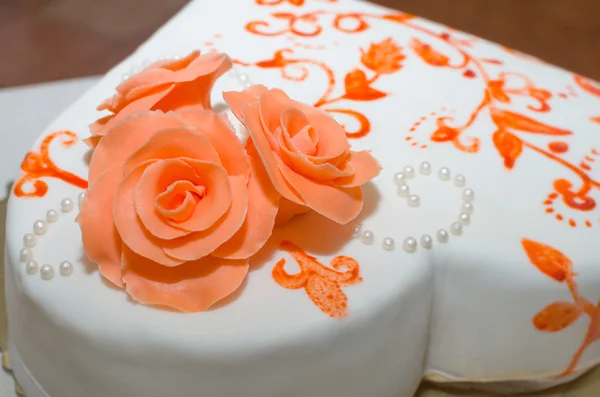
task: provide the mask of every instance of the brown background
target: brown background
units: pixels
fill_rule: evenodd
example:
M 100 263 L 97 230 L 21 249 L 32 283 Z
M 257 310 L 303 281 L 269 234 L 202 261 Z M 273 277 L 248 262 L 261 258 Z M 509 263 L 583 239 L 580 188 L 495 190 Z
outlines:
M 131 52 L 187 2 L 187 0 L 0 0 L 0 87 L 6 87 L 103 73 Z M 375 0 L 374 2 L 434 20 L 531 54 L 584 75 L 600 80 L 600 0 Z

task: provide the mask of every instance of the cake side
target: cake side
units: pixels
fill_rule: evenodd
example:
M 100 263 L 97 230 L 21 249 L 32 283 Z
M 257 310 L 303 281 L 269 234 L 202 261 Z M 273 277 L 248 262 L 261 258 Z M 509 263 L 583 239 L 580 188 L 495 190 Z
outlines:
M 287 4 L 269 6 L 240 1 L 243 12 L 232 16 L 224 5 L 211 5 L 210 15 L 205 12 L 207 2 L 195 1 L 53 123 L 34 147 L 34 153 L 51 133 L 67 129 L 86 139 L 88 124 L 99 116 L 92 109 L 111 94 L 124 75 L 161 55 L 188 53 L 196 48 L 226 52 L 254 83 L 283 88 L 290 96 L 329 112 L 346 126 L 354 150 L 370 149 L 384 170 L 364 192 L 365 207 L 359 219 L 341 228 L 314 214 L 303 216 L 275 232 L 267 246 L 253 259 L 252 270 L 239 293 L 207 312 L 190 315 L 136 305 L 125 294 L 110 287 L 85 257 L 74 209 L 49 227 L 34 249 L 36 259 L 57 264 L 66 259 L 74 265 L 73 274 L 48 280 L 28 275 L 19 257 L 24 235 L 51 207 L 60 212 L 61 199 L 69 196 L 75 205 L 87 174 L 86 146 L 68 134 L 59 134 L 48 150 L 57 167 L 75 176 L 42 178 L 48 189 L 38 198 L 23 198 L 16 192 L 10 200 L 7 228 L 9 294 L 10 338 L 29 370 L 50 395 L 165 395 L 174 384 L 190 396 L 202 382 L 207 396 L 237 395 L 239 391 L 264 396 L 285 392 L 301 396 L 327 391 L 333 395 L 363 395 L 377 391 L 407 396 L 415 390 L 423 371 L 427 377 L 460 382 L 498 382 L 532 380 L 534 389 L 565 381 L 597 364 L 600 351 L 585 335 L 594 330 L 596 292 L 600 276 L 593 262 L 600 252 L 595 244 L 597 176 L 591 161 L 599 144 L 593 119 L 597 105 L 595 83 L 445 27 L 363 3 L 307 1 L 300 9 Z M 286 258 L 285 271 L 291 275 L 301 270 L 280 242 L 289 240 L 327 269 L 340 254 L 354 259 L 359 265 L 362 282 L 342 287 L 349 305 L 346 319 L 332 319 L 305 291 L 285 289 L 271 274 L 279 261 Z M 235 71 L 221 78 L 213 89 L 215 109 L 225 109 L 220 92 L 243 88 Z M 374 243 L 369 245 L 370 235 L 352 238 L 356 227 L 373 232 Z M 301 378 L 315 390 L 293 388 Z M 235 385 L 220 372 L 240 374 Z M 414 196 L 397 190 L 404 182 Z M 402 182 L 394 175 L 401 170 L 406 174 Z

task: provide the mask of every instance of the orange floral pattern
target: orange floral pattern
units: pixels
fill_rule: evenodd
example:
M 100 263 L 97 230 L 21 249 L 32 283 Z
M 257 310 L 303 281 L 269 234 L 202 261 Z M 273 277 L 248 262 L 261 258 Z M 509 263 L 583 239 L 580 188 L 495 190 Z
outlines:
M 589 345 L 600 339 L 600 302 L 594 304 L 579 293 L 572 262 L 568 257 L 556 249 L 547 245 L 527 239 L 522 239 L 522 245 L 531 263 L 535 265 L 539 271 L 556 281 L 565 284 L 571 295 L 574 302 L 564 301 L 559 301 L 551 303 L 535 315 L 532 320 L 534 327 L 538 330 L 544 332 L 558 332 L 570 326 L 583 315 L 588 316 L 590 320 L 586 334 L 583 341 L 566 368 L 559 376 L 565 376 L 573 373 L 583 354 Z
M 353 35 L 368 30 L 373 21 L 386 21 L 396 23 L 426 37 L 425 39 L 412 38 L 408 46 L 421 61 L 432 67 L 455 69 L 466 79 L 480 79 L 484 86 L 481 100 L 463 124 L 456 124 L 453 115 L 443 114 L 435 116 L 436 129 L 428 135 L 432 143 L 448 143 L 464 153 L 479 153 L 482 144 L 479 137 L 467 136 L 473 124 L 481 118 L 488 116 L 496 127 L 491 132 L 491 142 L 495 147 L 507 170 L 513 170 L 524 150 L 532 151 L 563 167 L 574 175 L 571 179 L 561 178 L 554 180 L 552 196 L 560 199 L 567 209 L 589 213 L 598 206 L 592 195 L 593 191 L 600 191 L 600 181 L 591 175 L 589 164 L 591 156 L 587 156 L 578 164 L 569 161 L 562 155 L 570 150 L 567 142 L 561 141 L 551 142 L 547 148 L 531 142 L 528 138 L 533 135 L 564 137 L 572 136 L 573 132 L 561 126 L 549 125 L 518 110 L 507 109 L 517 97 L 530 101 L 526 106 L 529 111 L 543 113 L 551 111 L 550 101 L 556 95 L 546 89 L 536 86 L 529 77 L 516 72 L 497 72 L 493 69 L 503 65 L 501 60 L 475 57 L 469 49 L 478 38 L 460 39 L 447 32 L 438 33 L 413 21 L 413 16 L 408 14 L 378 14 L 323 11 L 306 13 L 281 13 L 271 14 L 274 19 L 270 21 L 251 21 L 246 26 L 247 31 L 256 35 L 269 36 L 289 35 L 307 38 L 318 36 L 324 30 L 324 21 L 330 21 L 332 29 Z M 390 94 L 372 87 L 370 78 L 362 71 L 358 69 L 348 72 L 344 79 L 346 92 L 342 97 L 333 99 L 355 99 L 357 91 L 364 100 L 382 99 Z M 374 59 L 385 59 L 389 70 L 399 69 L 394 66 L 404 61 L 406 56 L 399 45 L 389 39 L 363 52 L 362 64 L 370 69 Z M 347 134 L 354 138 L 365 136 L 370 130 L 368 119 L 355 110 L 331 109 L 328 111 L 351 115 L 362 125 L 358 131 L 352 131 Z M 600 97 L 600 85 L 575 74 L 574 81 L 579 87 L 589 94 Z M 423 117 L 414 123 L 406 139 L 413 147 L 426 148 L 426 143 L 419 144 L 413 136 L 428 117 Z M 329 75 L 329 86 L 324 97 L 325 101 L 330 100 L 328 94 L 335 85 L 335 77 L 328 67 L 315 60 L 309 60 L 314 64 L 320 64 Z M 564 99 L 579 96 L 573 87 L 567 86 L 568 94 L 560 92 L 556 96 Z M 544 63 L 536 59 L 505 48 L 511 56 Z M 545 210 L 560 221 L 568 219 L 561 214 L 555 213 L 552 207 Z M 433 47 L 436 43 L 452 52 L 452 56 Z M 591 217 L 578 223 L 589 227 L 595 221 Z M 569 217 L 568 224 L 577 228 L 578 222 Z M 379 52 L 386 55 L 370 56 L 370 52 Z M 591 117 L 589 121 L 598 122 L 599 117 Z M 375 78 L 383 72 L 375 70 Z M 325 104 L 317 102 L 317 107 Z
M 321 108 L 330 113 L 352 117 L 358 124 L 358 128 L 352 130 L 345 125 L 347 138 L 362 138 L 371 131 L 371 124 L 368 118 L 359 111 L 345 108 L 331 107 L 330 105 L 342 100 L 359 101 L 372 101 L 384 98 L 389 94 L 373 87 L 374 83 L 383 75 L 396 73 L 402 69 L 405 56 L 401 47 L 390 38 L 388 38 L 380 42 L 371 44 L 368 49 L 361 49 L 360 63 L 369 72 L 370 78 L 365 70 L 355 67 L 344 76 L 344 93 L 338 96 L 332 95 L 337 84 L 336 76 L 332 69 L 324 63 L 313 59 L 301 58 L 292 58 L 293 50 L 288 48 L 276 51 L 272 58 L 250 63 L 237 60 L 233 62 L 245 66 L 254 66 L 265 69 L 280 69 L 282 77 L 287 80 L 296 81 L 304 81 L 311 75 L 307 66 L 314 66 L 321 70 L 328 78 L 328 86 L 322 96 L 314 103 L 315 107 Z M 290 74 L 290 68 L 297 67 L 300 75 Z
M 304 288 L 308 296 L 322 312 L 335 319 L 342 319 L 348 316 L 348 299 L 341 287 L 358 283 L 362 281 L 359 264 L 352 258 L 345 256 L 336 256 L 331 262 L 331 269 L 323 265 L 314 257 L 309 255 L 288 241 L 284 241 L 280 245 L 281 249 L 289 253 L 296 261 L 300 268 L 300 272 L 296 274 L 288 274 L 284 268 L 286 260 L 281 258 L 273 269 L 272 274 L 275 281 L 281 286 L 288 289 L 297 289 Z
M 86 189 L 88 185 L 87 181 L 77 176 L 58 167 L 51 158 L 49 151 L 51 144 L 56 140 L 61 139 L 62 146 L 68 148 L 74 145 L 77 141 L 77 135 L 70 131 L 58 131 L 48 135 L 42 142 L 39 152 L 29 151 L 21 164 L 21 168 L 24 174 L 19 177 L 14 187 L 14 194 L 18 197 L 41 197 L 45 196 L 48 190 L 48 184 L 40 178 L 56 178 L 80 188 Z M 28 191 L 26 185 L 32 184 L 33 190 Z

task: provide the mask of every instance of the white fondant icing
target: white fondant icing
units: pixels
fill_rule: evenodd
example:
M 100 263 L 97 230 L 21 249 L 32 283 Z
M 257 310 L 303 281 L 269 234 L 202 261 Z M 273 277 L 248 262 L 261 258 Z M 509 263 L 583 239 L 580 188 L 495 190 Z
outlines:
M 436 120 L 424 118 L 412 137 L 427 143 L 427 148 L 414 147 L 406 137 L 418 118 L 448 106 L 458 109 L 451 115 L 456 125 L 466 121 L 488 91 L 482 80 L 470 79 L 454 69 L 428 65 L 410 49 L 414 39 L 425 41 L 447 54 L 453 66 L 462 60 L 448 41 L 438 40 L 388 19 L 366 19 L 364 31 L 350 34 L 334 29 L 334 14 L 390 15 L 390 10 L 351 0 L 333 3 L 311 2 L 292 12 L 313 13 L 323 33 L 306 41 L 312 43 L 342 43 L 330 52 L 297 47 L 288 55 L 297 59 L 318 59 L 331 67 L 340 84 L 333 89 L 342 96 L 344 76 L 359 65 L 362 50 L 391 36 L 407 57 L 400 72 L 383 75 L 373 86 L 386 96 L 375 101 L 341 100 L 334 105 L 362 111 L 370 122 L 371 132 L 363 138 L 351 140 L 355 150 L 371 150 L 385 169 L 365 191 L 365 210 L 357 221 L 380 236 L 420 236 L 438 229 L 429 249 L 387 251 L 352 238 L 356 224 L 341 227 L 312 214 L 300 217 L 275 233 L 271 242 L 257 258 L 245 284 L 235 297 L 204 313 L 182 314 L 136 304 L 101 278 L 94 265 L 85 259 L 74 211 L 67 211 L 36 246 L 36 258 L 42 263 L 59 263 L 68 257 L 76 269 L 70 277 L 55 277 L 50 284 L 39 277 L 29 277 L 20 259 L 23 237 L 46 210 L 64 197 L 75 197 L 82 191 L 58 179 L 46 178 L 49 193 L 39 199 L 11 197 L 8 208 L 6 278 L 11 356 L 19 358 L 14 371 L 29 397 L 163 397 L 174 393 L 207 397 L 410 396 L 422 377 L 479 385 L 522 382 L 531 390 L 570 380 L 600 362 L 600 342 L 588 346 L 571 376 L 555 378 L 564 371 L 585 338 L 589 320 L 583 316 L 561 332 L 542 333 L 532 325 L 533 316 L 552 302 L 570 300 L 569 289 L 532 266 L 520 243 L 523 238 L 539 241 L 565 253 L 573 263 L 579 293 L 597 303 L 600 280 L 597 210 L 568 212 L 562 200 L 551 200 L 580 226 L 572 227 L 545 212 L 542 203 L 558 179 L 576 183 L 575 172 L 525 146 L 510 172 L 491 139 L 496 129 L 489 114 L 479 117 L 457 141 L 429 141 Z M 250 20 L 268 21 L 274 29 L 287 28 L 287 20 L 270 15 L 281 8 L 261 7 L 250 1 L 238 1 L 233 14 L 231 2 L 196 0 L 54 121 L 39 139 L 56 130 L 72 130 L 85 139 L 89 123 L 101 115 L 94 108 L 111 94 L 130 68 L 167 51 L 184 55 L 201 45 L 201 40 L 221 32 L 218 49 L 250 63 L 272 58 L 275 51 L 290 46 L 285 35 L 268 37 L 245 34 L 244 27 Z M 337 255 L 349 255 L 360 264 L 361 283 L 343 289 L 348 298 L 349 318 L 337 321 L 322 313 L 303 291 L 283 289 L 270 276 L 276 260 L 291 257 L 276 248 L 282 239 L 289 239 L 325 264 Z M 560 101 L 553 95 L 552 112 L 536 113 L 529 108 L 532 99 L 514 97 L 506 107 L 576 134 L 565 137 L 571 150 L 560 155 L 575 165 L 593 146 L 600 147 L 600 137 L 585 115 L 597 114 L 598 102 L 580 89 L 580 98 Z M 460 239 L 438 227 L 456 222 L 457 208 L 472 214 L 472 202 L 463 202 L 454 185 L 439 183 L 436 178 L 414 178 L 409 181 L 423 201 L 418 211 L 398 203 L 393 173 L 406 163 L 422 165 L 423 161 L 447 165 L 452 171 L 467 174 L 471 191 L 477 191 L 477 213 Z M 497 46 L 479 40 L 469 50 L 486 60 L 502 59 L 502 66 L 490 63 L 494 79 L 503 71 L 518 71 L 554 94 L 573 84 L 572 74 L 510 54 Z M 241 67 L 255 82 L 285 89 L 293 98 L 313 103 L 321 97 L 329 77 L 312 64 L 307 82 L 285 80 L 278 68 Z M 61 168 L 85 178 L 87 147 L 81 142 L 69 148 L 51 147 L 51 154 Z M 220 91 L 240 89 L 237 80 L 222 78 L 214 89 L 215 109 L 223 108 Z M 522 132 L 539 147 L 546 147 L 558 137 Z M 415 18 L 410 22 L 443 36 L 448 28 Z M 454 147 L 478 141 L 478 153 L 461 151 Z M 472 37 L 452 31 L 453 40 L 468 40 Z M 594 215 L 593 227 L 581 226 Z M 246 136 L 233 119 L 240 136 Z M 334 114 L 345 124 L 344 114 Z

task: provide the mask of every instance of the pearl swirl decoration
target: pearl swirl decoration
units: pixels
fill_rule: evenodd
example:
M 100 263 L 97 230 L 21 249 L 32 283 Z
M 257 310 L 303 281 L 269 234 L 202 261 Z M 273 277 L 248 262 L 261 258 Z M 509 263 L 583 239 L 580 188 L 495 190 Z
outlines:
M 414 237 L 408 237 L 404 239 L 403 243 L 403 247 L 406 252 L 412 253 L 416 251 L 418 246 L 417 241 Z
M 34 259 L 33 249 L 38 243 L 38 237 L 46 234 L 48 230 L 48 224 L 57 222 L 59 218 L 59 214 L 55 209 L 51 209 L 46 212 L 46 220 L 36 220 L 33 225 L 33 233 L 25 233 L 23 237 L 23 247 L 19 253 L 19 258 L 21 262 L 25 263 L 25 272 L 30 275 L 40 274 L 41 278 L 45 280 L 49 280 L 53 278 L 55 273 L 54 267 L 50 264 L 45 264 L 40 267 Z M 74 265 L 68 261 L 62 261 L 58 267 L 61 275 L 68 276 L 74 272 Z M 69 212 L 73 210 L 74 206 L 74 201 L 69 198 L 63 198 L 60 203 L 62 212 Z M 85 191 L 79 194 L 78 198 L 80 203 L 85 197 Z
M 443 181 L 447 181 L 450 179 L 451 175 L 449 168 L 445 167 L 444 167 L 439 170 L 438 175 L 439 179 Z
M 474 192 L 471 188 L 467 188 L 463 190 L 463 194 L 462 194 L 464 202 L 470 202 L 474 200 L 475 196 Z
M 73 200 L 69 198 L 65 198 L 61 200 L 61 211 L 67 213 L 73 210 L 74 206 Z
M 426 234 L 422 236 L 420 240 L 421 246 L 427 249 L 430 249 L 433 245 L 433 239 L 430 235 Z
M 35 234 L 38 235 L 42 235 L 46 233 L 47 231 L 47 223 L 43 220 L 38 220 L 34 222 L 34 224 L 33 229 Z
M 413 178 L 415 175 L 415 171 L 413 166 L 408 165 L 406 166 L 405 166 L 403 170 L 403 174 L 408 178 Z
M 409 196 L 407 200 L 408 205 L 412 207 L 418 207 L 420 204 L 420 198 L 418 195 L 414 194 L 413 194 Z
M 385 237 L 383 241 L 382 245 L 384 249 L 389 251 L 394 249 L 394 247 L 395 243 L 393 238 L 389 237 Z
M 449 239 L 449 234 L 447 230 L 443 229 L 439 229 L 436 234 L 436 235 L 438 242 L 442 243 L 446 243 Z
M 45 280 L 49 280 L 53 278 L 54 276 L 55 270 L 54 272 L 54 267 L 48 264 L 44 264 L 46 265 L 41 266 L 40 271 L 41 278 Z
M 422 162 L 420 165 L 419 169 L 421 174 L 425 175 L 429 175 L 431 172 L 431 167 L 430 163 L 426 162 Z
M 24 246 L 30 248 L 35 247 L 35 246 L 37 243 L 37 239 L 35 235 L 36 234 L 28 233 L 26 234 L 25 234 L 23 238 L 23 242 Z
M 405 175 L 401 172 L 398 172 L 394 174 L 394 183 L 399 186 L 400 186 L 403 184 L 405 184 L 406 179 Z
M 53 223 L 59 220 L 59 215 L 57 211 L 53 209 L 51 209 L 47 211 L 46 216 L 46 221 L 49 223 Z
M 31 260 L 26 263 L 25 267 L 27 274 L 31 275 L 35 275 L 37 273 L 39 269 L 39 265 L 38 264 L 35 260 Z
M 370 230 L 366 230 L 362 232 L 361 237 L 361 241 L 364 243 L 369 245 L 374 243 L 375 237 L 374 232 Z
M 398 196 L 403 197 L 408 197 L 410 193 L 410 189 L 408 185 L 406 184 L 402 184 L 398 186 L 397 191 Z
M 74 269 L 73 264 L 68 261 L 64 261 L 59 264 L 59 273 L 63 276 L 68 276 L 72 274 Z
M 417 251 L 419 245 L 425 249 L 431 249 L 434 245 L 434 240 L 442 244 L 446 243 L 450 240 L 450 236 L 458 236 L 462 235 L 464 226 L 470 225 L 474 207 L 473 203 L 475 196 L 473 189 L 469 188 L 465 188 L 466 184 L 466 180 L 465 176 L 461 174 L 456 174 L 453 179 L 454 186 L 463 189 L 461 197 L 462 201 L 459 214 L 454 222 L 451 223 L 449 229 L 439 228 L 435 234 L 435 238 L 428 234 L 422 235 L 419 240 L 411 236 L 405 237 L 402 243 L 402 248 L 409 253 L 413 253 Z M 407 205 L 411 207 L 419 207 L 421 203 L 420 196 L 411 192 L 408 181 L 416 176 L 414 166 L 406 165 L 401 171 L 394 174 L 393 181 L 397 188 L 397 195 L 406 199 Z M 375 233 L 371 230 L 362 230 L 360 226 L 356 226 L 352 234 L 353 238 L 360 238 L 363 243 L 370 245 L 374 243 L 375 239 Z M 443 167 L 438 170 L 438 179 L 441 181 L 449 181 L 452 177 L 452 173 L 448 167 Z M 382 249 L 389 251 L 394 250 L 395 247 L 394 238 L 387 236 L 382 241 Z M 424 175 L 430 175 L 433 170 L 431 164 L 427 162 L 422 162 L 418 168 L 419 174 Z

